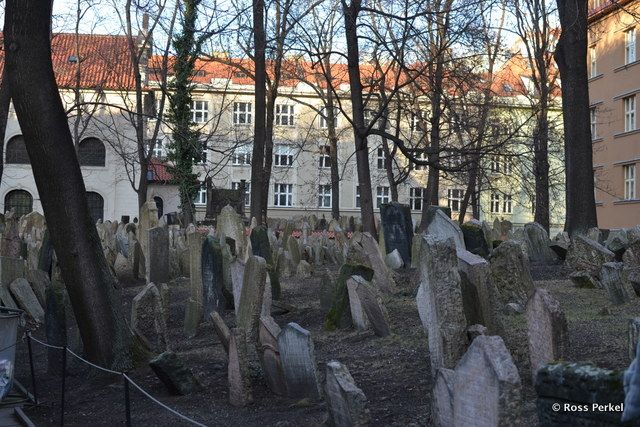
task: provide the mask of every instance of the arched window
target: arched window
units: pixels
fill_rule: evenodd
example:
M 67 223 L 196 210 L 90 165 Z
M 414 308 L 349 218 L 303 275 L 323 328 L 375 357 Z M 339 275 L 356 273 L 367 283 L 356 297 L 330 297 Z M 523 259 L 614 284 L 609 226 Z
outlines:
M 97 223 L 99 220 L 103 220 L 104 214 L 104 201 L 102 197 L 99 193 L 93 192 L 87 192 L 86 194 L 89 210 L 93 223 Z
M 156 196 L 153 198 L 157 208 L 158 214 L 158 218 L 161 218 L 163 215 L 163 200 L 161 197 L 157 196 Z
M 105 157 L 106 153 L 104 144 L 97 138 L 90 137 L 81 141 L 78 148 L 78 159 L 81 166 L 105 166 Z
M 14 209 L 18 217 L 20 217 L 29 213 L 32 212 L 33 202 L 32 195 L 31 197 L 30 193 L 24 190 L 12 190 L 5 195 L 4 205 L 5 213 L 13 209 Z
M 10 139 L 7 143 L 6 148 L 6 164 L 30 164 L 29 156 L 26 149 L 26 145 L 24 139 L 22 135 L 16 135 Z

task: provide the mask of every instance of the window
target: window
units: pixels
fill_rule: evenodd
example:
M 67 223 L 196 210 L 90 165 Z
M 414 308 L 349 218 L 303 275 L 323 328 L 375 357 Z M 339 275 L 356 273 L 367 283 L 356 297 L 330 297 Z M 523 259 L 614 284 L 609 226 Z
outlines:
M 386 154 L 384 148 L 382 147 L 378 147 L 377 150 L 377 169 L 384 169 L 385 167 Z
M 365 109 L 364 112 L 364 124 L 367 128 L 368 127 L 371 125 L 374 118 L 376 114 L 376 112 L 370 109 Z
M 6 213 L 13 209 L 18 217 L 20 217 L 29 213 L 32 212 L 33 199 L 29 192 L 22 190 L 12 190 L 6 194 L 4 202 L 4 209 Z
M 78 150 L 78 158 L 80 166 L 105 166 L 105 160 L 106 152 L 104 144 L 98 138 L 86 138 L 79 143 Z
M 252 104 L 248 102 L 234 102 L 233 119 L 233 123 L 237 125 L 244 125 L 252 123 Z
M 232 155 L 232 164 L 236 166 L 251 165 L 252 148 L 249 144 L 244 146 L 237 147 L 234 151 Z
M 292 200 L 293 194 L 293 184 L 278 183 L 274 183 L 274 206 L 293 206 Z
M 285 126 L 294 126 L 294 105 L 278 104 L 276 106 L 275 117 L 276 125 Z
M 636 198 L 636 169 L 635 164 L 623 166 L 624 182 L 624 200 L 632 200 Z
M 10 139 L 7 143 L 6 148 L 6 164 L 30 164 L 30 162 L 25 143 L 24 139 L 22 135 L 16 135 Z
M 104 201 L 101 195 L 95 192 L 86 192 L 87 201 L 91 218 L 94 224 L 98 222 L 99 220 L 103 220 L 104 216 Z
M 423 188 L 410 188 L 410 208 L 413 210 L 418 210 L 418 211 L 422 209 L 423 192 Z
M 293 148 L 288 145 L 276 145 L 274 152 L 274 165 L 284 167 L 293 165 Z
M 632 131 L 636 129 L 636 99 L 635 95 L 623 98 L 625 116 L 624 114 L 625 126 L 625 132 Z
M 355 202 L 355 206 L 359 208 L 360 206 L 361 208 L 360 190 L 359 186 L 356 186 L 356 193 Z
M 320 128 L 327 129 L 328 127 L 328 123 L 327 119 L 328 115 L 328 108 L 323 106 L 320 110 L 320 120 L 319 125 L 320 123 Z M 334 127 L 336 127 L 336 129 L 338 125 L 338 121 L 339 109 L 336 107 L 334 107 L 334 112 L 333 116 L 334 120 Z
M 331 184 L 322 184 L 324 185 L 319 185 L 318 190 L 318 207 L 323 208 L 331 208 L 332 198 Z
M 625 64 L 629 64 L 636 61 L 636 31 L 634 27 L 624 32 L 625 44 Z
M 597 47 L 593 46 L 589 48 L 590 68 L 590 77 L 593 77 L 592 78 L 597 76 L 597 53 L 596 48 Z
M 163 215 L 164 206 L 164 202 L 162 198 L 158 196 L 154 196 L 153 199 L 156 205 L 158 218 L 161 218 Z
M 156 158 L 161 159 L 165 158 L 166 153 L 165 155 L 164 141 L 161 139 L 156 139 L 154 146 L 153 144 L 152 156 Z
M 512 212 L 512 196 L 510 195 L 504 195 L 503 197 L 502 212 L 507 214 L 511 214 Z
M 206 183 L 202 183 L 202 184 L 198 190 L 198 191 L 194 200 L 194 204 L 199 205 L 206 205 L 207 199 L 207 190 Z
M 493 192 L 491 193 L 490 208 L 490 212 L 493 213 L 499 213 L 500 209 L 500 195 L 497 193 Z
M 410 131 L 423 132 L 423 117 L 422 112 L 418 111 L 417 113 L 412 113 L 411 116 L 410 127 Z
M 449 189 L 447 193 L 448 206 L 452 212 L 458 212 L 460 209 L 461 202 L 464 196 L 464 190 L 460 189 Z
M 490 169 L 491 173 L 502 173 L 506 175 L 510 175 L 512 171 L 512 165 L 510 160 L 508 157 L 499 155 L 491 155 L 490 158 Z
M 590 120 L 591 136 L 592 140 L 598 139 L 597 138 L 597 112 L 596 107 L 591 107 L 590 110 Z
M 331 164 L 330 151 L 330 146 L 326 145 L 320 147 L 319 158 L 319 168 L 330 168 Z
M 415 154 L 415 155 L 416 160 L 424 161 L 428 160 L 427 158 L 427 154 L 424 152 L 420 152 Z M 417 164 L 414 164 L 414 170 L 419 171 L 428 169 L 426 165 Z
M 377 186 L 376 191 L 376 208 L 380 208 L 382 204 L 387 203 L 389 203 L 390 200 L 389 195 L 389 187 L 387 186 Z
M 250 204 L 250 182 L 245 182 L 244 191 L 244 200 L 245 206 L 249 206 Z M 241 182 L 237 181 L 239 182 L 232 182 L 232 189 L 237 190 L 240 188 Z
M 208 120 L 208 116 L 209 112 L 208 107 L 208 101 L 195 100 L 191 102 L 192 121 L 195 123 L 206 123 Z

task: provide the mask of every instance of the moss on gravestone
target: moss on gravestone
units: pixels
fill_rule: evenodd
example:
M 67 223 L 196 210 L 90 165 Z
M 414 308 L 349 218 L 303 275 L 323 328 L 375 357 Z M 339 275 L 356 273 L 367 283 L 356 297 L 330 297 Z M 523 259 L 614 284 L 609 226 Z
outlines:
M 347 287 L 346 283 L 349 278 L 354 275 L 363 277 L 366 281 L 371 281 L 373 277 L 374 271 L 370 268 L 362 265 L 346 263 L 340 268 L 339 275 L 334 288 L 331 308 L 327 314 L 324 326 L 326 330 L 334 330 L 342 325 L 345 317 L 349 314 L 349 300 Z

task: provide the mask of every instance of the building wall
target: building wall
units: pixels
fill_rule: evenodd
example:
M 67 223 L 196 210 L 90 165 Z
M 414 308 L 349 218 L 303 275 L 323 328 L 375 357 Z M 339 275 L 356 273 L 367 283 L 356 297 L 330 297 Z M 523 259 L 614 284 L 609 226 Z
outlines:
M 589 60 L 590 74 L 589 87 L 591 108 L 595 109 L 596 119 L 595 125 L 596 131 L 593 140 L 594 166 L 598 223 L 601 228 L 617 228 L 634 226 L 640 222 L 640 146 L 640 70 L 640 27 L 637 16 L 640 11 L 640 1 L 634 1 L 625 5 L 624 10 L 612 12 L 599 17 L 592 16 L 590 26 L 590 56 Z M 636 106 L 634 129 L 625 132 L 625 116 L 624 97 L 634 97 Z M 635 28 L 635 61 L 625 65 L 625 31 Z M 635 166 L 635 194 L 625 194 L 625 181 L 624 174 L 625 166 Z M 593 69 L 592 56 L 595 50 L 596 57 L 595 72 Z

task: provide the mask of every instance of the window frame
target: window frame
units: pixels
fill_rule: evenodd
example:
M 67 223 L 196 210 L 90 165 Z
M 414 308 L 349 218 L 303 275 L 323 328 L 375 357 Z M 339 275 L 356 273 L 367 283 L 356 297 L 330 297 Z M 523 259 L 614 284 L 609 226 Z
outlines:
M 318 184 L 318 201 L 317 208 L 332 208 L 332 189 L 331 184 Z
M 275 124 L 278 126 L 291 127 L 295 126 L 295 109 L 293 104 L 275 104 Z
M 464 198 L 464 189 L 456 188 L 447 189 L 447 205 L 452 212 L 459 212 L 460 210 L 461 203 Z
M 598 138 L 597 117 L 597 108 L 597 106 L 590 107 L 590 121 L 591 139 L 594 140 Z
M 598 75 L 597 65 L 597 61 L 598 59 L 597 54 L 596 45 L 593 45 L 589 47 L 589 53 L 590 65 L 589 74 L 592 79 Z
M 278 207 L 293 207 L 293 184 L 285 183 L 274 183 L 274 202 L 273 206 Z M 284 204 L 280 202 L 284 196 Z
M 632 27 L 624 31 L 624 38 L 625 66 L 636 62 L 637 58 L 637 35 L 636 28 Z
M 253 112 L 252 114 L 253 106 L 252 102 L 235 101 L 233 107 L 233 124 L 237 126 L 247 126 L 252 124 Z
M 294 150 L 292 146 L 287 144 L 276 144 L 274 148 L 273 153 L 274 158 L 273 165 L 276 167 L 293 167 Z M 283 165 L 283 160 L 287 159 L 286 160 Z
M 331 147 L 328 145 L 321 145 L 319 148 L 319 152 L 318 167 L 321 169 L 330 169 L 331 167 L 331 158 L 330 153 Z
M 236 147 L 233 151 L 231 161 L 232 166 L 244 166 L 251 165 L 252 157 L 252 145 L 243 145 Z
M 624 195 L 624 200 L 636 200 L 636 164 L 629 164 L 627 165 L 623 165 L 623 173 Z
M 409 193 L 409 201 L 410 209 L 416 211 L 422 211 L 422 205 L 424 193 L 424 188 L 420 187 L 411 187 Z M 419 192 L 419 195 L 415 194 Z
M 390 201 L 390 187 L 388 186 L 377 186 L 376 189 L 376 209 L 380 209 L 382 204 L 388 204 Z
M 197 99 L 191 101 L 190 109 L 192 117 L 192 122 L 198 124 L 207 123 L 209 119 L 209 102 L 206 100 Z
M 245 207 L 246 207 L 250 206 L 250 192 L 251 182 L 249 181 L 245 181 L 244 202 Z M 242 182 L 238 181 L 233 181 L 231 184 L 232 189 L 235 190 L 239 189 L 240 183 Z
M 624 112 L 624 131 L 627 132 L 633 131 L 637 129 L 637 113 L 636 94 L 623 98 Z

